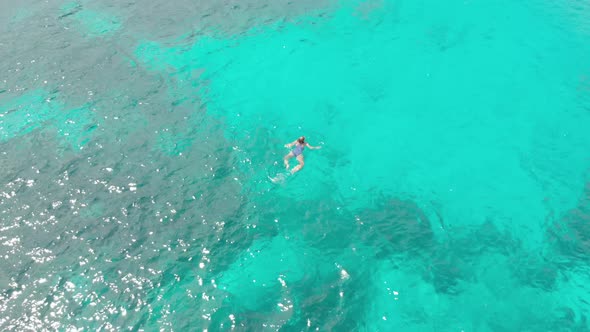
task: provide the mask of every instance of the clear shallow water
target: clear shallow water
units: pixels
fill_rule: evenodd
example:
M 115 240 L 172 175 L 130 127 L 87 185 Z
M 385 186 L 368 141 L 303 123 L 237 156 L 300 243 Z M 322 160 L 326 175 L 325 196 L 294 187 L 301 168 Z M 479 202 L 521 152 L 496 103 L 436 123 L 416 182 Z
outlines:
M 0 5 L 2 62 L 0 66 L 1 225 L 0 230 L 0 326 L 3 330 L 50 329 L 236 330 L 481 331 L 587 331 L 590 192 L 588 185 L 590 111 L 589 8 L 583 2 L 531 2 L 397 1 L 306 2 L 148 3 L 33 1 Z M 280 185 L 267 180 L 281 171 L 282 145 L 303 134 L 324 149 L 306 152 L 306 168 Z

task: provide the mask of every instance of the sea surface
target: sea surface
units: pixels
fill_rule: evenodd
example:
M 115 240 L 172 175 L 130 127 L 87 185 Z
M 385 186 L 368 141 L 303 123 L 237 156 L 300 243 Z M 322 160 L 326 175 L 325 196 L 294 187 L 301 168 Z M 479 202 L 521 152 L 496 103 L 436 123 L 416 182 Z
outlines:
M 0 1 L 0 331 L 21 331 L 590 331 L 590 2 L 577 0 L 299 0 L 150 0 L 4 1 Z M 321 150 L 305 150 L 305 168 L 287 177 L 282 161 L 288 143 L 303 135 Z

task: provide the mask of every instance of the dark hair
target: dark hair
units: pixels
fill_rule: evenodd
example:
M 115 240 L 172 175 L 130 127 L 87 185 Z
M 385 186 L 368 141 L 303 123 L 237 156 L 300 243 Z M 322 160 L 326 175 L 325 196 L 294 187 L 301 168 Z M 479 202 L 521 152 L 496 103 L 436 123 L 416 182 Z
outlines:
M 302 136 L 296 140 L 301 144 L 303 144 L 305 140 L 305 138 L 306 137 Z

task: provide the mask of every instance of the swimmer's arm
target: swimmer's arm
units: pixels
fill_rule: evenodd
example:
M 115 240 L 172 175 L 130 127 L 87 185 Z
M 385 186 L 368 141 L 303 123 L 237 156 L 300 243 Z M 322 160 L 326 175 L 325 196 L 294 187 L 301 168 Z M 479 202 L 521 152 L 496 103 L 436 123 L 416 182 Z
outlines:
M 307 143 L 306 142 L 306 146 L 311 149 L 313 150 L 317 149 L 321 149 L 321 146 L 317 146 L 317 147 L 312 146 Z
M 291 143 L 285 144 L 285 147 L 288 148 L 289 148 L 296 144 L 297 140 L 296 140 Z

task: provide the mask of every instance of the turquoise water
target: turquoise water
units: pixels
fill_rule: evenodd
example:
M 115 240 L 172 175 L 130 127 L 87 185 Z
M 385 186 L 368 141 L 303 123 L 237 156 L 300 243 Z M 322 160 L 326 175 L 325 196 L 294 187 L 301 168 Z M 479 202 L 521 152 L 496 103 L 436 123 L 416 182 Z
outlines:
M 590 175 L 590 5 L 579 1 L 416 1 L 394 0 L 338 1 L 251 1 L 207 2 L 31 1 L 0 5 L 0 148 L 0 257 L 0 330 L 30 330 L 301 331 L 590 331 Z M 306 168 L 276 184 L 267 178 L 283 174 L 284 145 L 302 135 L 322 150 L 305 151 Z

